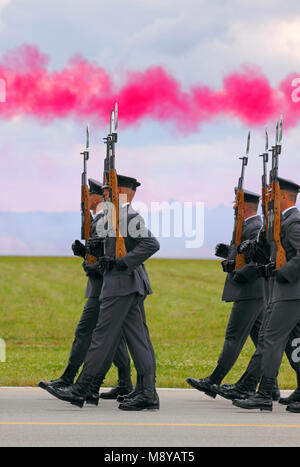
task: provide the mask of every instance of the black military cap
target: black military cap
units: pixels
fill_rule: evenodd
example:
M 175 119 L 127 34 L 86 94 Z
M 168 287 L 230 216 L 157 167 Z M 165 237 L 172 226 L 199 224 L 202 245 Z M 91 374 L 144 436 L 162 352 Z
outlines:
M 280 189 L 290 191 L 295 193 L 299 193 L 300 189 L 300 186 L 296 183 L 290 180 L 285 179 L 278 177 L 279 185 L 280 185 Z
M 142 184 L 138 182 L 137 179 L 130 177 L 118 174 L 118 186 L 120 187 L 124 187 L 129 188 L 135 191 L 137 187 L 141 185 Z
M 258 194 L 245 189 L 244 190 L 244 200 L 245 202 L 258 204 L 261 196 Z M 235 188 L 235 193 L 237 190 L 237 188 Z
M 96 194 L 102 196 L 103 192 L 102 185 L 103 184 L 94 179 L 88 179 L 89 187 L 89 194 Z

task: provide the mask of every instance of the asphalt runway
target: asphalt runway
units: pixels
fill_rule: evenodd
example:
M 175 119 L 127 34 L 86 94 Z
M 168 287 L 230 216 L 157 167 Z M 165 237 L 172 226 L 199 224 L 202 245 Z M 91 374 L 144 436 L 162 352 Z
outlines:
M 212 447 L 231 446 L 235 447 L 248 446 L 300 446 L 300 414 L 287 413 L 284 406 L 274 403 L 273 412 L 247 411 L 232 406 L 231 402 L 218 397 L 214 400 L 194 389 L 158 389 L 162 408 L 158 411 L 125 412 L 118 409 L 118 404 L 114 401 L 101 401 L 97 408 L 85 405 L 82 410 L 67 403 L 57 400 L 40 388 L 2 388 L 0 390 L 0 447 L 43 447 L 64 446 L 77 447 L 82 446 L 93 447 L 97 446 L 108 447 Z M 282 391 L 282 395 L 287 395 L 290 391 Z

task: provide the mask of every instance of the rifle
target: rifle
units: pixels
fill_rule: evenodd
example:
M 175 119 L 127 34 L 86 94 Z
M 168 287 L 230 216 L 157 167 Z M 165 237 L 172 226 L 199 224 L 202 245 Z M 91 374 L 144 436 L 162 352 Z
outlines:
M 85 241 L 85 246 L 90 236 L 91 222 L 91 216 L 89 208 L 89 191 L 87 183 L 87 162 L 89 159 L 89 129 L 87 124 L 86 131 L 86 150 L 79 154 L 83 155 L 83 169 L 81 181 L 81 239 Z M 89 254 L 86 254 L 86 260 L 87 264 L 92 264 L 96 263 L 97 259 L 93 256 Z
M 119 197 L 117 173 L 115 167 L 115 145 L 118 139 L 118 135 L 117 131 L 118 127 L 118 107 L 116 102 L 115 107 L 116 108 L 111 110 L 110 126 L 110 132 L 104 140 L 106 147 L 106 155 L 104 163 L 103 189 L 108 191 L 108 197 L 104 199 L 107 203 L 108 225 L 112 225 L 116 239 L 115 252 L 115 258 L 119 258 L 125 256 L 126 252 L 125 242 L 120 232 L 119 217 Z
M 271 251 L 275 256 L 276 269 L 281 268 L 286 262 L 286 254 L 284 248 L 282 247 L 280 235 L 281 227 L 280 198 L 280 185 L 278 179 L 278 175 L 279 155 L 281 154 L 282 140 L 282 117 L 280 117 L 280 125 L 276 124 L 276 135 L 275 144 L 270 151 L 272 152 L 272 168 L 270 172 L 269 200 L 268 207 L 268 239 L 271 246 Z
M 263 226 L 265 230 L 267 236 L 268 230 L 268 211 L 269 191 L 267 179 L 267 174 L 268 152 L 268 132 L 266 127 L 265 132 L 265 152 L 258 157 L 263 157 L 263 165 L 262 186 L 262 199 L 261 206 L 262 204 L 263 222 Z
M 248 156 L 250 145 L 250 132 L 249 130 L 247 141 L 246 153 L 245 156 L 239 158 L 242 162 L 241 175 L 238 182 L 238 186 L 236 191 L 235 206 L 234 223 L 233 238 L 232 240 L 237 249 L 240 244 L 241 244 L 243 227 L 244 217 L 244 192 L 243 188 L 245 168 L 248 162 Z M 238 253 L 235 260 L 235 269 L 238 270 L 242 268 L 246 264 L 245 259 L 245 254 Z

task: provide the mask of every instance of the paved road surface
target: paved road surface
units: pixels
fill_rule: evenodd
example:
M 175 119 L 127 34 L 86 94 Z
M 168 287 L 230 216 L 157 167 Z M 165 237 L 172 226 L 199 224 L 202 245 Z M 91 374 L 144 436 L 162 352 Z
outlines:
M 234 446 L 300 446 L 300 415 L 286 412 L 285 407 L 275 403 L 272 413 L 256 411 L 245 411 L 232 406 L 230 402 L 218 397 L 214 400 L 193 389 L 158 389 L 161 402 L 161 411 L 128 412 L 120 411 L 115 401 L 102 401 L 98 408 L 87 406 L 81 409 L 56 399 L 46 392 L 38 388 L 0 388 L 0 446 L 93 446 L 116 447 L 163 447 Z

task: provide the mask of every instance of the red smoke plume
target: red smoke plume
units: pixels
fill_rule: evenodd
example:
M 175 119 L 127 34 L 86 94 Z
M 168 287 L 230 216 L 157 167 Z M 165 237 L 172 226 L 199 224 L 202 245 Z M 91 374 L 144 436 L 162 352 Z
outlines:
M 300 75 L 291 74 L 281 82 L 277 88 L 272 88 L 267 78 L 256 68 L 244 67 L 242 72 L 230 74 L 224 77 L 222 89 L 215 90 L 201 84 L 193 85 L 185 92 L 178 81 L 167 73 L 162 67 L 153 67 L 141 72 L 128 72 L 124 83 L 118 90 L 112 79 L 105 70 L 79 56 L 72 58 L 64 69 L 57 71 L 48 70 L 48 57 L 40 53 L 36 47 L 24 45 L 6 54 L 0 63 L 0 77 L 6 81 L 6 103 L 0 105 L 0 117 L 7 119 L 17 116 L 27 116 L 46 121 L 69 117 L 100 122 L 106 121 L 110 110 L 116 100 L 119 104 L 120 116 L 123 126 L 140 122 L 146 118 L 163 122 L 171 122 L 184 132 L 196 130 L 200 124 L 218 117 L 234 117 L 248 125 L 262 125 L 273 119 L 277 119 L 281 113 L 284 117 L 285 126 L 295 126 L 300 118 L 300 104 L 291 98 L 295 90 L 292 86 L 292 80 Z

